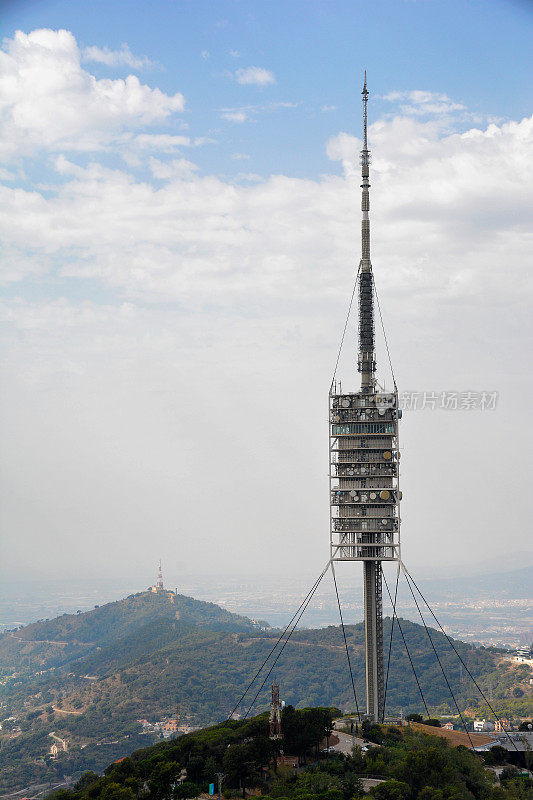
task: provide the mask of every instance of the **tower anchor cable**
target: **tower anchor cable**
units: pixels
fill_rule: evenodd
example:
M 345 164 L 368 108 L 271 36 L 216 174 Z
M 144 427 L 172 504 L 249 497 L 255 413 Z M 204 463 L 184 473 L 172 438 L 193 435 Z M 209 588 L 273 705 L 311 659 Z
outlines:
M 331 568 L 334 584 L 338 607 L 341 625 L 344 641 L 345 648 L 352 686 L 356 710 L 357 716 L 360 723 L 361 721 L 361 717 L 356 692 L 355 685 L 349 652 L 347 640 L 343 618 L 340 600 L 333 561 L 331 561 Z
M 430 713 L 421 686 L 409 649 L 407 643 L 399 618 L 397 616 L 397 622 L 405 648 L 417 685 L 426 713 L 429 719 Z M 392 597 L 384 574 L 383 578 L 391 604 L 393 603 Z
M 328 560 L 327 564 L 311 588 L 285 628 L 282 632 L 251 680 L 235 706 L 228 716 L 228 721 L 233 715 L 237 710 L 255 681 L 283 638 L 307 600 L 310 600 L 328 568 L 331 560 Z M 307 604 L 303 610 L 305 611 Z
M 503 721 L 497 714 L 481 688 L 453 643 L 453 641 L 446 632 L 410 573 L 403 562 L 401 562 L 401 567 L 404 573 L 412 582 L 427 608 L 443 634 L 471 679 L 480 693 L 482 697 L 496 719 L 500 722 Z M 516 751 L 521 753 L 516 744 L 502 725 L 502 728 Z

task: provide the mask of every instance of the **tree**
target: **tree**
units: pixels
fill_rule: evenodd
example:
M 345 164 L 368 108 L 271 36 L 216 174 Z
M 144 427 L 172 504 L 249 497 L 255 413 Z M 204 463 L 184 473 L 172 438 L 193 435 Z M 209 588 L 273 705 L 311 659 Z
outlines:
M 484 755 L 485 763 L 492 766 L 508 762 L 508 751 L 503 747 L 499 745 L 495 745 L 488 750 Z
M 225 770 L 227 783 L 236 787 L 242 787 L 243 797 L 245 797 L 246 782 L 250 772 L 250 764 L 248 760 L 248 753 L 246 744 L 232 744 L 228 746 L 223 758 L 223 770 Z
M 198 755 L 191 755 L 188 762 L 186 767 L 187 773 L 187 777 L 190 781 L 195 782 L 201 780 L 204 773 L 205 763 L 204 759 Z
M 417 800 L 444 800 L 444 795 L 441 789 L 437 789 L 433 787 L 427 786 L 420 790 L 417 796 Z
M 417 722 L 422 723 L 423 719 L 422 715 L 417 713 L 412 713 L 408 715 L 407 714 L 406 720 L 409 721 Z
M 379 800 L 410 800 L 411 796 L 411 790 L 408 784 L 397 780 L 388 780 L 370 789 L 369 794 Z
M 118 783 L 112 782 L 105 785 L 99 795 L 99 800 L 135 800 L 135 796 L 131 788 L 120 786 Z
M 88 772 L 83 773 L 79 780 L 74 784 L 74 789 L 77 791 L 83 791 L 98 780 L 99 780 L 99 776 L 95 772 L 91 771 L 86 771 Z
M 174 787 L 173 796 L 177 800 L 189 800 L 198 797 L 201 793 L 200 787 L 194 783 L 189 781 L 184 781 L 183 783 L 179 783 Z
M 519 775 L 519 771 L 514 765 L 509 765 L 504 768 L 500 774 L 500 781 L 503 782 L 510 779 L 517 777 Z
M 160 762 L 151 771 L 148 783 L 148 787 L 151 795 L 154 800 L 159 800 L 168 796 L 171 784 L 175 781 L 179 770 L 178 764 L 174 762 Z M 115 798 L 111 798 L 108 800 L 115 800 Z M 116 800 L 122 800 L 120 797 Z
M 380 726 L 367 720 L 364 720 L 361 726 L 361 733 L 363 738 L 373 742 L 379 744 L 383 741 L 383 733 Z

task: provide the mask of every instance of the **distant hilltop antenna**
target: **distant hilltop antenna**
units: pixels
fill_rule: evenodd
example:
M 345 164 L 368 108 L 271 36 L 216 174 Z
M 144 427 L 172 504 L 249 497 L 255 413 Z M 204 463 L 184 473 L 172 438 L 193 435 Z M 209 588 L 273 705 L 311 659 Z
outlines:
M 157 580 L 156 584 L 150 587 L 153 593 L 159 593 L 165 591 L 163 582 L 162 569 L 162 562 L 159 558 L 158 565 L 158 571 Z

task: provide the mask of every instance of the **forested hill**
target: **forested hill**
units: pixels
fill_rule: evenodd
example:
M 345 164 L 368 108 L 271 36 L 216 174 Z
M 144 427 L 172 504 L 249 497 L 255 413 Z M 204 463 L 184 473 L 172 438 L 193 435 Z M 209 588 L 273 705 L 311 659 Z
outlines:
M 255 627 L 250 619 L 229 612 L 214 603 L 205 602 L 168 591 L 157 593 L 148 591 L 132 595 L 122 600 L 98 606 L 87 612 L 63 615 L 51 620 L 43 620 L 0 636 L 0 673 L 33 673 L 37 670 L 62 666 L 103 647 L 112 648 L 120 640 L 139 636 L 140 630 L 144 629 L 144 636 L 151 638 L 152 626 L 159 627 L 164 619 L 168 622 L 179 621 L 181 628 L 191 627 L 195 628 L 208 627 L 215 630 L 247 631 Z
M 229 613 L 215 605 L 172 594 L 153 594 L 145 592 L 82 614 L 67 615 L 8 634 L 0 640 L 0 667 L 4 675 L 0 687 L 0 698 L 5 716 L 0 733 L 0 790 L 6 791 L 65 774 L 78 774 L 87 769 L 99 769 L 153 740 L 154 734 L 144 734 L 140 719 L 152 723 L 171 719 L 179 702 L 182 722 L 201 727 L 225 719 L 277 640 L 278 631 L 260 629 L 249 620 Z M 333 706 L 353 711 L 354 703 L 341 628 L 333 626 L 320 630 L 298 630 L 292 637 L 274 667 L 284 701 L 295 706 Z M 493 693 L 493 703 L 508 714 L 511 702 L 522 706 L 516 712 L 526 714 L 532 690 L 526 675 L 517 675 L 522 667 L 498 664 L 499 655 L 455 641 L 455 645 L 477 680 Z M 402 627 L 428 707 L 439 714 L 456 711 L 423 627 L 403 620 Z M 388 710 L 425 711 L 398 628 L 392 646 L 387 698 Z M 442 633 L 432 630 L 432 637 L 462 710 L 475 708 L 480 699 Z M 360 708 L 365 706 L 364 651 L 364 626 L 360 624 L 345 627 Z M 68 750 L 51 763 L 47 757 L 53 735 L 68 743 Z M 252 713 L 267 707 L 270 681 L 267 676 Z M 388 646 L 391 624 L 385 619 L 384 634 Z M 256 690 L 239 710 L 244 713 Z M 521 696 L 514 693 L 519 681 Z

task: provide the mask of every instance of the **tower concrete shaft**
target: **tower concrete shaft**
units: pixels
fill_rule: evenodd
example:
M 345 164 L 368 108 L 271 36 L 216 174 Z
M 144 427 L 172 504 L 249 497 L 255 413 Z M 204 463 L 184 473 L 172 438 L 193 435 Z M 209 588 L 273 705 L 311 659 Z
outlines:
M 368 93 L 365 74 L 363 92 L 363 148 L 361 152 L 362 180 L 362 248 L 359 269 L 359 339 L 358 370 L 361 375 L 361 389 L 357 392 L 337 392 L 335 385 L 330 392 L 330 533 L 331 558 L 336 561 L 363 561 L 365 632 L 367 714 L 372 720 L 381 721 L 384 711 L 383 638 L 382 605 L 382 561 L 398 561 L 400 551 L 398 418 L 402 413 L 398 411 L 397 392 L 387 393 L 379 389 L 376 378 L 373 271 L 370 257 L 369 178 L 370 155 L 367 139 L 367 111 Z

